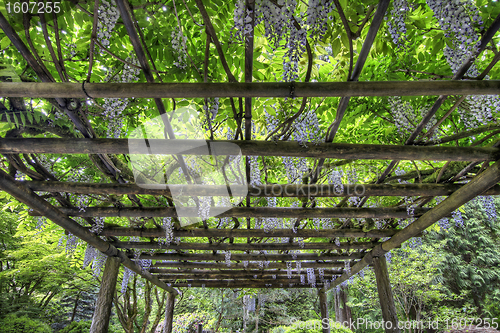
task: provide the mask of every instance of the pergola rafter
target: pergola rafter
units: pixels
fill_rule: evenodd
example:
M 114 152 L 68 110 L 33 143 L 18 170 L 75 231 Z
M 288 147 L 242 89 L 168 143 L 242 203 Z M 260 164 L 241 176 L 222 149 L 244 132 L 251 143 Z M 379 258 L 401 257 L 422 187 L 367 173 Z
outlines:
M 45 216 L 109 257 L 101 294 L 99 313 L 94 320 L 92 333 L 106 330 L 111 300 L 108 294 L 114 292 L 120 263 L 169 293 L 166 320 L 171 325 L 176 288 L 191 287 L 226 288 L 320 288 L 322 316 L 327 317 L 325 292 L 343 284 L 370 264 L 374 264 L 384 320 L 396 322 L 384 254 L 413 237 L 421 236 L 426 229 L 478 195 L 500 195 L 500 141 L 486 146 L 479 145 L 498 136 L 498 126 L 470 133 L 466 137 L 490 132 L 474 146 L 459 146 L 460 133 L 435 141 L 431 136 L 468 96 L 499 95 L 500 80 L 483 80 L 500 58 L 496 55 L 490 64 L 476 80 L 462 80 L 500 28 L 500 14 L 482 35 L 479 46 L 453 76 L 451 80 L 358 82 L 390 4 L 390 0 L 380 0 L 356 61 L 353 43 L 369 20 L 368 16 L 358 32 L 353 33 L 340 3 L 334 2 L 348 38 L 350 57 L 347 82 L 311 82 L 314 52 L 307 37 L 304 46 L 307 59 L 304 82 L 254 82 L 255 1 L 245 0 L 245 11 L 252 13 L 244 34 L 244 74 L 240 83 L 232 72 L 208 12 L 201 0 L 195 0 L 207 36 L 203 74 L 195 68 L 203 82 L 163 82 L 128 0 L 116 0 L 121 19 L 139 64 L 147 83 L 89 83 L 95 61 L 95 43 L 104 48 L 96 38 L 98 11 L 95 7 L 87 79 L 82 83 L 73 82 L 52 49 L 45 19 L 41 17 L 43 34 L 61 82 L 57 82 L 36 52 L 29 36 L 30 19 L 25 20 L 27 45 L 0 12 L 0 27 L 37 76 L 40 82 L 0 82 L 0 95 L 10 98 L 23 110 L 24 98 L 43 98 L 68 116 L 78 132 L 50 131 L 62 138 L 26 138 L 14 131 L 0 141 L 0 152 L 9 160 L 9 166 L 30 176 L 31 181 L 19 181 L 0 169 L 0 188 L 30 208 L 29 216 Z M 198 140 L 178 140 L 168 117 L 162 117 L 165 139 L 122 139 L 98 138 L 82 108 L 86 100 L 105 98 L 152 98 L 160 115 L 168 114 L 164 98 L 176 98 L 203 98 L 210 140 L 205 140 L 203 147 L 192 148 Z M 439 96 L 402 145 L 334 143 L 353 97 L 378 97 L 383 96 Z M 212 205 L 209 212 L 218 221 L 226 220 L 226 226 L 210 227 L 206 218 L 197 224 L 182 227 L 181 218 L 200 217 L 201 197 L 227 196 L 229 185 L 225 174 L 226 185 L 201 185 L 190 172 L 184 158 L 192 156 L 223 155 L 216 146 L 232 143 L 245 158 L 244 183 L 231 187 L 242 191 L 244 201 L 229 209 Z M 340 97 L 333 122 L 329 126 L 323 143 L 298 142 L 279 139 L 305 111 L 308 99 L 315 97 Z M 252 185 L 250 157 L 271 158 L 289 157 L 315 159 L 314 167 L 307 171 L 307 184 L 269 183 Z M 62 182 L 36 161 L 29 161 L 28 154 L 35 156 L 42 154 L 86 155 L 112 183 Z M 156 155 L 174 156 L 186 179 L 186 185 L 132 183 L 133 170 L 127 174 L 120 169 L 129 168 L 130 155 L 151 155 L 152 146 Z M 265 140 L 252 140 L 254 98 L 303 98 L 297 111 L 273 129 Z M 324 183 L 326 159 L 381 161 L 392 161 L 381 170 L 377 170 L 373 183 L 333 185 Z M 228 98 L 237 128 L 233 140 L 214 140 L 214 133 L 208 108 L 208 98 Z M 417 184 L 391 183 L 390 175 L 401 161 L 448 161 L 444 167 L 418 170 L 407 179 L 419 179 Z M 131 204 L 126 204 L 115 198 L 109 201 L 109 207 L 75 207 L 60 194 L 127 196 Z M 153 222 L 149 226 L 131 227 L 105 225 L 95 233 L 98 219 L 103 217 L 135 218 Z M 208 82 L 210 44 L 214 45 L 228 82 Z M 364 207 L 369 197 L 417 197 L 417 207 L 410 207 L 404 201 L 390 207 Z M 428 132 L 423 131 L 450 95 L 464 95 Z M 300 203 L 293 207 L 261 207 L 260 198 L 300 198 Z M 293 228 L 278 227 L 268 230 L 257 225 L 257 219 L 293 219 Z M 196 205 L 186 206 L 181 214 L 173 202 L 173 192 L 193 197 Z M 314 283 L 306 282 L 301 269 L 321 269 L 324 275 Z M 320 219 L 334 219 L 334 226 L 312 228 L 310 222 Z M 157 220 L 171 218 L 175 227 L 168 236 Z M 422 207 L 435 196 L 446 196 L 445 200 L 434 208 Z M 442 178 L 449 163 L 455 163 L 459 171 Z M 0 103 L 0 121 L 4 121 L 11 110 Z M 60 206 L 53 206 L 36 191 L 57 199 Z M 396 219 L 416 219 L 404 228 L 398 227 Z M 333 207 L 321 207 L 317 201 L 322 198 L 331 199 Z M 91 227 L 83 226 L 69 217 L 82 217 Z M 143 260 L 153 261 L 149 270 L 137 264 Z M 430 183 L 422 183 L 422 175 L 436 175 Z M 360 202 L 347 206 L 349 198 L 361 198 Z M 390 220 L 379 229 L 373 221 Z M 293 24 L 298 31 L 302 29 L 292 13 Z M 457 146 L 436 146 L 455 141 Z M 355 226 L 352 219 L 365 219 Z M 188 53 L 192 67 L 197 66 Z M 117 156 L 124 155 L 125 163 Z M 332 200 L 342 198 L 338 204 Z M 130 237 L 143 238 L 132 241 Z

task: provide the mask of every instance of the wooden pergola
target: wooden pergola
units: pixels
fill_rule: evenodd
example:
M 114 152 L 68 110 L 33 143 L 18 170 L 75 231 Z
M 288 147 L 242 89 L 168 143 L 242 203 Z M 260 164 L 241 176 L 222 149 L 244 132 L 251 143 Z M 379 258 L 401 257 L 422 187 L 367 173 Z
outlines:
M 252 83 L 253 31 L 246 35 L 245 64 L 246 71 L 245 82 L 238 82 L 228 73 L 228 83 L 156 83 L 126 0 L 116 0 L 122 19 L 148 83 L 118 84 L 55 82 L 4 16 L 0 12 L 0 27 L 38 76 L 41 82 L 0 82 L 0 95 L 9 98 L 48 98 L 71 119 L 83 138 L 38 138 L 6 137 L 0 139 L 0 152 L 14 163 L 21 154 L 90 154 L 113 179 L 114 183 L 84 183 L 60 182 L 39 165 L 32 165 L 35 176 L 29 181 L 17 181 L 6 171 L 0 169 L 0 188 L 30 208 L 30 215 L 46 217 L 108 256 L 91 332 L 106 332 L 119 268 L 121 264 L 169 293 L 166 314 L 166 333 L 171 331 L 174 299 L 180 287 L 239 288 L 312 288 L 297 276 L 289 277 L 286 271 L 291 262 L 300 262 L 302 268 L 323 269 L 324 275 L 315 284 L 320 297 L 322 317 L 328 318 L 326 292 L 341 285 L 371 264 L 374 268 L 384 321 L 395 323 L 387 332 L 397 332 L 397 318 L 384 254 L 416 236 L 478 195 L 500 195 L 500 153 L 499 142 L 492 147 L 469 147 L 427 146 L 423 144 L 424 128 L 449 95 L 474 95 L 499 94 L 500 80 L 461 80 L 475 58 L 480 55 L 500 27 L 500 17 L 496 19 L 483 36 L 478 52 L 464 64 L 452 80 L 416 82 L 357 82 L 390 1 L 380 0 L 349 82 Z M 178 215 L 174 205 L 166 207 L 144 207 L 136 195 L 170 197 L 176 185 L 159 188 L 146 188 L 126 181 L 108 156 L 115 154 L 141 154 L 128 139 L 95 138 L 89 123 L 79 117 L 77 111 L 86 98 L 117 98 L 131 96 L 138 98 L 154 98 L 161 115 L 166 111 L 161 98 L 224 97 L 245 98 L 244 140 L 225 141 L 239 146 L 243 156 L 283 156 L 316 158 L 320 169 L 327 158 L 363 160 L 387 160 L 391 163 L 374 184 L 347 184 L 340 193 L 331 185 L 319 183 L 316 175 L 308 185 L 284 184 L 245 186 L 248 198 L 241 205 L 215 215 L 233 219 L 235 226 L 221 229 L 204 226 L 182 228 L 177 226 L 172 235 L 184 241 L 166 246 L 158 240 L 166 235 L 162 228 L 105 227 L 98 235 L 90 231 L 96 217 L 170 217 L 174 220 L 188 216 L 199 216 L 195 206 L 185 215 Z M 334 143 L 334 138 L 352 96 L 426 96 L 439 95 L 432 107 L 403 146 Z M 324 143 L 307 147 L 291 141 L 251 141 L 252 97 L 341 97 L 334 122 Z M 394 184 L 385 182 L 400 160 L 467 161 L 467 166 L 455 174 L 453 182 L 428 184 Z M 67 203 L 55 207 L 36 192 L 112 195 L 127 195 L 137 206 L 91 207 L 82 210 Z M 316 230 L 302 227 L 299 221 L 312 218 L 417 219 L 404 228 L 389 224 L 383 229 L 364 230 L 343 226 L 333 229 Z M 343 197 L 343 204 L 333 208 L 304 207 L 251 207 L 250 197 L 297 197 L 306 201 L 319 197 Z M 423 197 L 421 204 L 411 213 L 404 207 L 363 207 L 369 196 Z M 251 218 L 297 218 L 295 228 L 267 230 L 252 228 Z M 218 196 L 226 190 L 225 186 L 197 185 L 178 185 L 187 195 Z M 220 55 L 221 49 L 213 26 L 201 0 L 196 0 L 208 32 Z M 172 137 L 162 140 L 163 154 L 174 154 Z M 421 207 L 435 196 L 448 197 L 434 208 Z M 137 258 L 153 260 L 153 264 L 148 271 L 136 263 Z M 360 197 L 358 206 L 348 207 L 344 204 L 349 197 Z M 474 169 L 475 177 L 466 183 L 455 182 Z M 297 238 L 309 239 L 320 238 L 330 241 L 298 243 Z M 225 262 L 225 255 L 216 251 L 232 251 L 230 267 Z M 71 217 L 82 217 L 89 223 L 88 227 L 82 226 Z M 121 237 L 141 236 L 142 241 L 125 241 Z M 277 237 L 289 239 L 284 243 L 266 241 Z M 135 258 L 128 249 L 145 250 Z M 253 8 L 254 1 L 246 0 L 247 8 Z M 246 162 L 248 183 L 250 162 Z M 335 238 L 347 239 L 336 245 Z M 167 253 L 148 251 L 170 249 Z M 204 153 L 194 150 L 188 153 L 194 155 Z M 197 242 L 186 242 L 186 238 L 195 238 Z M 7 109 L 1 104 L 2 117 Z M 183 144 L 181 139 L 176 141 L 176 147 Z M 489 69 L 498 61 L 497 56 Z

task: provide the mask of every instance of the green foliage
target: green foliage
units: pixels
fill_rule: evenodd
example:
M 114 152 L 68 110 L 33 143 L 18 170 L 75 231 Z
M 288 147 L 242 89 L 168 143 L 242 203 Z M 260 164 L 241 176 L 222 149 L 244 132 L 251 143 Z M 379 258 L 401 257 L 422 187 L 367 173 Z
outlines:
M 19 317 L 13 314 L 11 314 L 0 320 L 0 326 L 3 333 L 21 333 L 19 332 L 28 333 L 43 333 L 52 332 L 49 326 L 43 322 L 35 319 L 31 319 L 27 316 L 21 316 Z
M 202 324 L 204 329 L 214 329 L 214 320 L 211 315 L 207 312 L 193 312 L 195 313 L 186 314 L 179 316 L 174 316 L 174 320 L 173 325 L 172 332 L 177 333 L 193 333 L 197 332 L 198 324 Z
M 489 218 L 482 204 L 482 199 L 477 198 L 462 207 L 463 227 L 452 222 L 450 229 L 440 231 L 431 235 L 435 239 L 444 241 L 443 253 L 444 259 L 441 264 L 437 266 L 439 274 L 443 276 L 443 283 L 452 294 L 465 296 L 471 299 L 477 315 L 494 316 L 494 312 L 498 313 L 498 306 L 500 299 L 500 291 L 497 286 L 500 282 L 500 259 L 498 255 L 500 251 L 500 219 Z M 499 198 L 495 199 L 496 212 L 500 204 Z M 489 305 L 488 309 L 483 308 L 487 299 Z M 468 302 L 463 298 L 460 304 L 464 305 Z
M 91 321 L 74 321 L 61 330 L 57 333 L 84 333 L 89 332 L 91 324 Z
M 295 322 L 290 326 L 279 326 L 272 329 L 270 333 L 322 333 L 322 327 L 325 325 L 321 320 L 316 319 L 312 320 L 304 321 L 299 321 Z M 350 329 L 346 328 L 339 323 L 330 320 L 330 333 L 353 333 Z

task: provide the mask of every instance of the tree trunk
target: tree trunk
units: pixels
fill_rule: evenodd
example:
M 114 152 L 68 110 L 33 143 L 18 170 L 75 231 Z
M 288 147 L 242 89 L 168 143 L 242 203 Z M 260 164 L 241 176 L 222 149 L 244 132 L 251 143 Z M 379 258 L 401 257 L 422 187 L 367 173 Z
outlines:
M 171 333 L 172 331 L 173 319 L 174 307 L 175 295 L 169 292 L 168 291 L 167 296 L 165 312 L 165 318 L 163 328 L 163 333 Z
M 335 290 L 334 295 L 335 316 L 335 321 L 339 323 L 343 323 L 344 320 L 343 315 L 340 297 L 340 291 Z
M 77 308 L 80 295 L 80 293 L 78 293 L 77 297 L 76 297 L 74 306 L 70 320 L 70 323 L 73 322 L 75 317 Z
M 340 303 L 341 307 L 342 317 L 343 318 L 342 322 L 344 326 L 349 327 L 351 322 L 352 322 L 352 315 L 350 307 L 347 305 L 348 299 L 348 288 L 343 286 L 342 286 L 340 291 L 339 298 Z
M 322 332 L 325 333 L 330 333 L 329 313 L 328 308 L 328 304 L 327 295 L 324 289 L 320 289 L 319 291 L 318 289 L 320 308 L 321 314 Z
M 113 302 L 113 298 L 117 281 L 120 264 L 120 259 L 113 257 L 107 257 L 100 290 L 98 296 L 90 330 L 90 333 L 104 333 L 108 332 L 109 321 Z
M 390 285 L 389 276 L 386 263 L 385 256 L 381 256 L 373 258 L 374 269 L 375 273 L 378 292 L 382 311 L 383 319 L 385 323 L 385 332 L 392 333 L 399 333 L 401 332 L 398 326 L 398 321 L 397 316 L 392 290 Z

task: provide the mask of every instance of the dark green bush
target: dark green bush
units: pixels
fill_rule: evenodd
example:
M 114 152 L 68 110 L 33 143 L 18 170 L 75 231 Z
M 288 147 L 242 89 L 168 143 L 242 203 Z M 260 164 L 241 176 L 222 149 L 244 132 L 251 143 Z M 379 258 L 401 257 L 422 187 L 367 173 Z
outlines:
M 10 314 L 0 320 L 0 325 L 2 333 L 46 333 L 52 331 L 50 327 L 45 323 L 39 320 L 31 319 L 27 316 L 21 316 L 19 317 L 14 314 Z
M 91 324 L 91 321 L 80 321 L 78 322 L 74 321 L 67 325 L 66 327 L 59 331 L 59 333 L 85 333 L 89 332 Z

